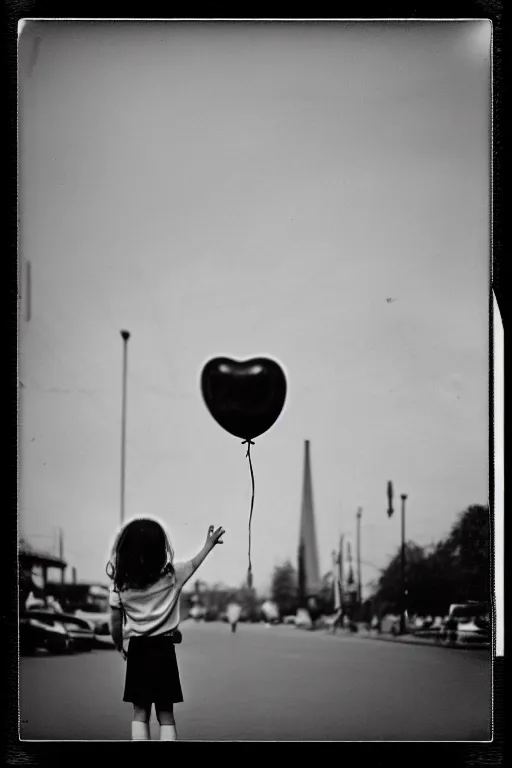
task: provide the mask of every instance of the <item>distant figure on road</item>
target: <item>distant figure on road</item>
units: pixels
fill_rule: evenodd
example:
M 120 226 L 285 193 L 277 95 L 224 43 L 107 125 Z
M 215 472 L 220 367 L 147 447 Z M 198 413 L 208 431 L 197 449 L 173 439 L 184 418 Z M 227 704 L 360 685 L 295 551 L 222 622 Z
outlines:
M 228 605 L 227 610 L 227 614 L 229 625 L 230 623 L 232 633 L 236 632 L 237 625 L 239 621 L 241 613 L 241 609 L 240 605 L 233 601 Z
M 115 645 L 127 663 L 123 701 L 133 703 L 133 718 L 131 726 L 131 740 L 150 740 L 149 722 L 153 703 L 160 726 L 160 740 L 177 740 L 173 704 L 184 701 L 174 645 L 182 640 L 178 630 L 180 594 L 185 584 L 217 544 L 221 544 L 224 528 L 209 527 L 205 544 L 199 553 L 189 562 L 174 563 L 173 551 L 163 527 L 153 519 L 134 519 L 122 529 L 116 540 L 110 561 L 107 565 L 107 573 L 112 580 L 109 601 L 111 609 L 111 632 Z M 128 652 L 124 650 L 123 639 L 128 639 Z
M 262 614 L 264 618 L 267 627 L 270 627 L 272 623 L 278 622 L 279 614 L 276 605 L 270 600 L 266 600 L 261 607 Z

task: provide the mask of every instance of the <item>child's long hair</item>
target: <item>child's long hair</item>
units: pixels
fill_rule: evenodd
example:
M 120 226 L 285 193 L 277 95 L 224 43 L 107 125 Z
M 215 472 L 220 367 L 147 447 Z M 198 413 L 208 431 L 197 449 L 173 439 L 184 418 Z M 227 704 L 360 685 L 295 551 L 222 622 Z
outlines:
M 162 526 L 157 522 L 148 518 L 141 518 L 130 521 L 120 532 L 114 545 L 110 560 L 106 568 L 107 575 L 112 579 L 116 592 L 128 588 L 143 589 L 154 583 L 165 573 L 174 574 L 173 562 L 174 554 L 168 538 Z

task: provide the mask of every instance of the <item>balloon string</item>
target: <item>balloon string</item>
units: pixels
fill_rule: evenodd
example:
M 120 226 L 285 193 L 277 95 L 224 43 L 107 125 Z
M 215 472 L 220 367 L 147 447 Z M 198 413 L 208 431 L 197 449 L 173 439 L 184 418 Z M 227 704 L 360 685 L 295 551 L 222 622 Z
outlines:
M 251 445 L 254 445 L 254 442 L 248 439 L 241 444 L 247 443 L 248 446 L 246 456 L 248 458 L 252 484 L 252 492 L 248 530 L 248 584 L 249 588 L 252 588 L 252 571 L 251 550 L 252 528 L 252 520 L 254 504 L 255 488 L 254 474 L 253 471 L 250 450 Z

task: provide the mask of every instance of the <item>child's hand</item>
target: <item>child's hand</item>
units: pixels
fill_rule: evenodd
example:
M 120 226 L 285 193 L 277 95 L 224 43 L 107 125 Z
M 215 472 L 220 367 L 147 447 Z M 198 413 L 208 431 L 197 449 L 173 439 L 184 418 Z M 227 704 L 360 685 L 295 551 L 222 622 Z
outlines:
M 215 530 L 213 525 L 209 526 L 206 543 L 209 548 L 213 549 L 215 545 L 224 543 L 220 540 L 223 535 L 225 531 L 221 526 Z

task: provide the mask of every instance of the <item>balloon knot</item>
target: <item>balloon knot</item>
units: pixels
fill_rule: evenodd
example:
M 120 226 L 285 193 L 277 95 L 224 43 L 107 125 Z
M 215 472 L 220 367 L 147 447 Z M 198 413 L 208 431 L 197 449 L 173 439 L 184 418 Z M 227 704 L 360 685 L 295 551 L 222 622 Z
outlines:
M 246 456 L 247 458 L 250 454 L 250 446 L 255 444 L 254 443 L 254 442 L 248 438 L 241 443 L 242 445 L 247 444 L 248 444 L 248 448 L 247 451 Z

